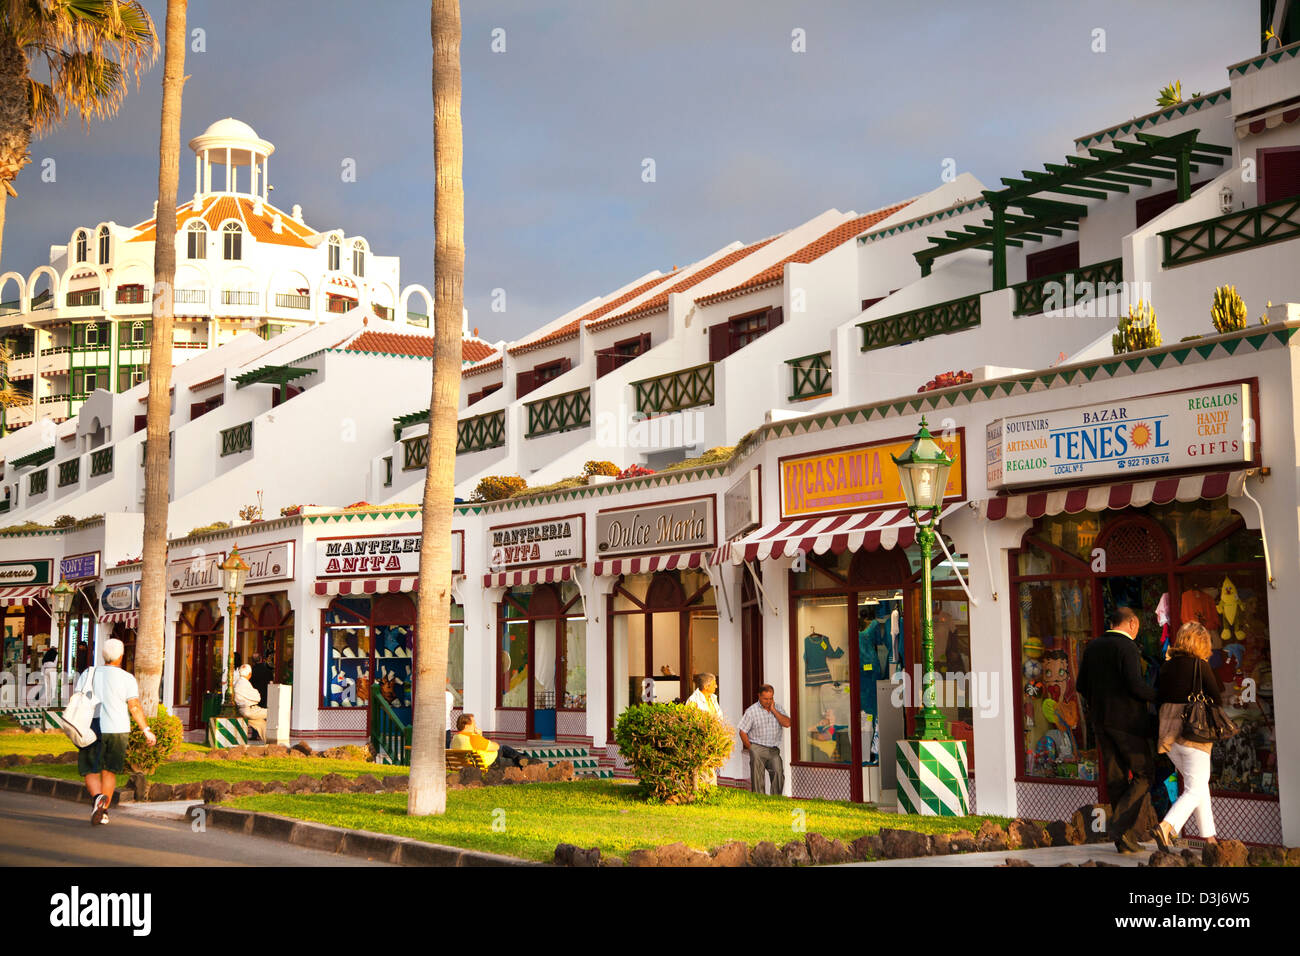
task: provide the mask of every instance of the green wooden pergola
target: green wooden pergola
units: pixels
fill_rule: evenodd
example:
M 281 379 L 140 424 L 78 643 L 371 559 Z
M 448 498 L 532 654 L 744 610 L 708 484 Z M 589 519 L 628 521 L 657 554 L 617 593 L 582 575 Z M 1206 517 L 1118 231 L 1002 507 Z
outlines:
M 412 412 L 402 416 L 394 418 L 394 441 L 400 440 L 401 432 L 407 427 L 412 425 L 429 421 L 430 414 L 430 410 L 426 408 L 420 411 Z
M 307 369 L 284 365 L 267 365 L 234 377 L 237 389 L 257 384 L 270 384 L 280 387 L 280 403 L 288 400 L 288 384 L 296 379 L 315 373 L 316 369 Z
M 55 450 L 54 446 L 49 446 L 15 459 L 10 463 L 11 467 L 16 468 L 27 466 L 39 466 L 47 463 L 55 458 Z
M 1198 141 L 1199 128 L 1170 136 L 1136 133 L 1139 142 L 1114 141 L 1106 148 L 1089 148 L 1089 156 L 1067 155 L 1064 164 L 1045 164 L 1044 171 L 1022 171 L 1022 179 L 1002 177 L 1003 189 L 982 192 L 993 215 L 980 226 L 971 225 L 962 230 L 946 230 L 945 235 L 928 237 L 931 247 L 914 253 L 923 277 L 930 274 L 935 259 L 967 249 L 989 250 L 993 255 L 992 289 L 997 290 L 1007 287 L 1006 247 L 1022 247 L 1026 241 L 1042 241 L 1045 236 L 1060 237 L 1064 230 L 1076 230 L 1089 208 L 1078 199 L 1107 199 L 1111 193 L 1128 193 L 1131 187 L 1149 187 L 1154 180 L 1175 180 L 1179 203 L 1190 197 L 1192 174 L 1202 165 L 1223 165 L 1224 158 L 1231 155 L 1231 148 Z

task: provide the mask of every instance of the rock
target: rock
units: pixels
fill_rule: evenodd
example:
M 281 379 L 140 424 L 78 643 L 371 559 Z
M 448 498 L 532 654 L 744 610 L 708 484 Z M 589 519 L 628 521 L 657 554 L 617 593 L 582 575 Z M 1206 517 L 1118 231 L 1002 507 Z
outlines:
M 1084 838 L 1085 843 L 1102 843 L 1109 842 L 1106 825 L 1110 815 L 1110 805 L 1083 805 L 1071 818 L 1071 824 Z
M 601 854 L 599 848 L 582 848 L 567 844 L 561 844 L 556 850 L 556 864 L 582 868 L 599 866 L 601 862 Z M 562 856 L 568 862 L 560 863 L 562 847 L 568 848 Z
M 1187 866 L 1186 861 L 1179 855 L 1168 853 L 1161 851 L 1157 851 L 1151 854 L 1148 863 L 1149 867 L 1166 868 L 1181 868 Z
M 310 757 L 315 753 L 313 749 L 306 741 L 301 741 L 290 748 L 291 751 Z
M 762 841 L 755 845 L 752 854 L 752 862 L 754 866 L 765 867 L 776 867 L 786 865 L 780 850 L 772 841 Z
M 282 744 L 267 744 L 264 749 L 266 757 L 287 757 L 290 753 L 290 748 Z
M 351 788 L 353 792 L 376 793 L 383 789 L 383 785 L 379 778 L 371 774 L 363 774 L 353 779 Z
M 464 785 L 468 785 L 472 783 L 476 783 L 482 786 L 483 778 L 483 773 L 476 767 L 465 767 L 460 771 L 459 780 Z
M 1150 799 L 1144 799 L 1138 816 L 1133 826 L 1133 833 L 1139 841 L 1148 839 L 1151 832 L 1160 822 L 1160 818 L 1156 813 Z
M 656 853 L 656 865 L 662 867 L 708 867 L 713 865 L 713 859 L 707 852 L 689 847 L 682 841 L 659 847 Z
M 1071 825 L 1069 821 L 1051 821 L 1046 824 L 1045 831 L 1049 846 L 1056 847 L 1075 845 L 1079 845 L 1084 842 L 1081 834 L 1071 831 Z
M 263 784 L 261 781 L 249 780 L 241 780 L 233 784 L 230 791 L 230 795 L 235 797 L 259 794 L 263 791 Z
M 1199 856 L 1189 848 L 1184 848 L 1180 855 L 1185 860 L 1188 867 L 1196 867 L 1202 865 Z
M 501 785 L 504 781 L 504 769 L 498 765 L 495 764 L 489 768 L 483 776 L 483 782 L 487 785 Z
M 447 790 L 461 790 L 465 787 L 456 779 L 452 778 L 447 781 Z
M 1249 848 L 1248 855 L 1248 862 L 1250 866 L 1286 866 L 1286 853 L 1283 847 L 1275 846 L 1258 846 Z
M 600 865 L 606 867 L 622 867 L 626 866 L 626 861 L 621 857 L 614 855 L 601 857 Z
M 1008 838 L 1007 833 L 1002 827 L 990 820 L 985 820 L 981 825 L 975 836 L 975 841 L 979 851 L 999 851 L 1008 849 Z
M 852 856 L 847 846 L 838 839 L 828 839 L 818 833 L 809 833 L 806 838 L 808 850 L 813 863 L 818 865 L 846 863 L 852 861 Z
M 135 799 L 143 802 L 148 800 L 149 784 L 147 775 L 143 773 L 132 773 L 130 777 L 130 789 L 133 790 Z
M 925 834 L 907 830 L 883 828 L 879 831 L 881 842 L 881 855 L 888 859 L 894 859 L 929 856 L 931 852 L 929 837 Z
M 882 841 L 878 834 L 872 834 L 855 839 L 850 846 L 851 851 L 854 859 L 860 861 L 879 859 L 882 855 Z
M 1233 840 L 1221 840 L 1214 844 L 1207 844 L 1202 852 L 1202 865 L 1213 867 L 1240 867 L 1248 865 L 1249 858 L 1247 849 L 1243 843 Z
M 790 841 L 781 848 L 781 853 L 787 865 L 793 866 L 810 865 L 812 861 L 807 848 L 807 844 L 803 841 Z
M 547 780 L 547 775 L 550 769 L 548 765 L 544 763 L 530 763 L 527 767 L 523 768 L 526 778 L 530 782 L 541 782 Z
M 1032 849 L 1050 846 L 1051 842 L 1041 825 L 1033 821 L 1016 818 L 1007 828 L 1007 845 L 1009 849 Z
M 749 846 L 743 841 L 732 841 L 714 849 L 711 853 L 715 866 L 724 867 L 745 867 L 749 865 Z
M 298 749 L 291 748 L 288 754 L 289 758 L 307 758 L 311 756 L 311 754 L 304 753 Z
M 557 866 L 572 866 L 574 854 L 579 849 L 575 845 L 566 843 L 560 843 L 556 847 L 553 859 L 553 864 Z
M 1079 865 L 1082 868 L 1100 868 L 1102 867 L 1117 868 L 1121 865 L 1097 860 L 1089 860 Z
M 162 783 L 154 783 L 149 787 L 148 796 L 149 801 L 154 802 L 169 801 L 175 799 L 174 786 Z
M 409 787 L 409 775 L 397 774 L 395 775 L 386 775 L 382 779 L 384 789 L 391 792 L 406 792 Z
M 229 751 L 224 749 L 213 749 L 206 753 L 205 758 L 209 760 L 225 760 L 230 758 Z
M 1286 866 L 1291 867 L 1300 866 L 1300 848 L 1288 848 L 1286 851 Z
M 275 780 L 264 783 L 263 793 L 288 793 L 290 790 L 289 785 L 282 781 Z
M 544 779 L 550 782 L 562 782 L 574 780 L 575 774 L 573 765 L 571 761 L 562 761 L 550 767 L 544 776 Z
M 202 798 L 205 803 L 216 803 L 221 802 L 230 791 L 230 784 L 223 780 L 211 779 L 203 781 L 202 786 Z
M 49 753 L 36 755 L 31 758 L 33 763 L 42 764 L 49 764 L 54 762 L 55 756 Z
M 323 776 L 320 781 L 321 792 L 330 793 L 343 793 L 350 792 L 351 788 L 351 781 L 339 774 L 335 773 L 328 773 Z
M 225 749 L 226 759 L 242 759 L 248 756 L 248 752 L 249 748 L 245 745 L 236 745 Z
M 10 755 L 10 766 L 15 766 L 30 765 L 33 761 L 29 756 L 23 755 Z
M 301 774 L 293 781 L 292 786 L 296 792 L 320 792 L 321 788 L 321 779 L 308 774 Z
M 250 758 L 264 758 L 266 755 L 266 749 L 265 744 L 248 744 L 244 745 L 244 752 L 243 756 Z
M 191 781 L 186 783 L 173 785 L 173 795 L 174 799 L 192 800 L 201 800 L 204 798 L 203 789 L 203 783 L 198 781 Z
M 57 757 L 56 762 L 62 764 L 76 764 L 78 757 L 78 751 L 69 751 Z
M 975 835 L 969 831 L 961 830 L 948 835 L 949 850 L 950 854 L 974 852 L 978 849 Z
M 657 860 L 657 851 L 653 848 L 647 849 L 639 849 L 631 851 L 626 858 L 626 865 L 630 867 L 653 867 L 658 865 Z
M 511 784 L 522 783 L 527 782 L 527 777 L 525 771 L 521 768 L 511 766 L 505 769 L 504 774 L 504 783 Z
M 1034 865 L 1026 860 L 1008 857 L 1005 860 L 1004 864 L 1000 864 L 997 868 L 1028 867 L 1033 867 Z

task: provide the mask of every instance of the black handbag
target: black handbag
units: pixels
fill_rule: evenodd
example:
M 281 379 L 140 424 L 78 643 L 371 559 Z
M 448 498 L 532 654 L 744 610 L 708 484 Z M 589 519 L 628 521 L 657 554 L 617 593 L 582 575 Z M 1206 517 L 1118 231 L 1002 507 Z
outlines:
M 1201 672 L 1204 663 L 1198 659 L 1195 668 L 1194 688 L 1187 700 L 1183 713 L 1183 723 L 1181 735 L 1186 740 L 1202 743 L 1215 743 L 1227 740 L 1238 732 L 1238 728 L 1223 710 L 1221 706 L 1208 699 L 1203 692 Z

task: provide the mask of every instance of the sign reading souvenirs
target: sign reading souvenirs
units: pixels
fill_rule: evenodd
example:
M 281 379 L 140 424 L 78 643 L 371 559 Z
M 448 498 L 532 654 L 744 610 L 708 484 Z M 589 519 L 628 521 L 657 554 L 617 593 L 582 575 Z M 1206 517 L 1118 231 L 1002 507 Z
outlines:
M 499 571 L 529 565 L 562 562 L 580 562 L 584 559 L 585 519 L 581 514 L 547 521 L 521 524 L 491 528 L 488 533 L 489 568 Z
M 1256 451 L 1256 426 L 1251 383 L 1240 382 L 1139 397 L 997 420 L 987 426 L 986 441 L 987 482 L 990 488 L 1130 475 L 1135 473 L 1253 462 Z
M 53 563 L 51 559 L 31 561 L 10 561 L 0 562 L 0 586 L 32 584 L 50 584 Z
M 198 552 L 192 558 L 169 561 L 167 578 L 169 591 L 175 593 L 206 590 L 218 590 L 222 586 L 219 566 L 224 559 L 224 552 L 206 553 Z
M 60 580 L 77 580 L 95 578 L 99 576 L 100 551 L 71 556 L 60 560 Z
M 760 469 L 756 466 L 724 493 L 724 536 L 729 540 L 761 523 Z
M 419 574 L 421 535 L 417 533 L 406 533 L 355 537 L 323 538 L 317 541 L 316 564 L 316 577 L 375 575 L 395 576 Z M 460 573 L 463 568 L 463 532 L 452 532 L 452 573 Z
M 897 469 L 891 456 L 902 456 L 914 439 L 908 437 L 795 457 L 781 459 L 781 514 L 784 519 L 847 511 L 878 509 L 907 505 Z M 953 460 L 944 497 L 959 500 L 965 496 L 964 473 L 964 428 L 948 431 L 935 430 L 934 438 Z
M 140 581 L 121 584 L 110 585 L 104 588 L 101 599 L 101 606 L 105 611 L 118 612 L 136 610 L 139 605 L 139 597 Z
M 603 557 L 624 554 L 633 554 L 667 550 L 695 550 L 713 546 L 715 541 L 714 496 L 709 496 L 682 500 L 664 505 L 650 505 L 599 512 L 596 517 L 597 552 Z

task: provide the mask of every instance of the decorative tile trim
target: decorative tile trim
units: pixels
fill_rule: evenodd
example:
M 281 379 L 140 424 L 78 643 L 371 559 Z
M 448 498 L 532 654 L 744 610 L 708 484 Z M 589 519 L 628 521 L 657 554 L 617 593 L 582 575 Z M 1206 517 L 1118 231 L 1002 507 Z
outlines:
M 332 524 L 413 518 L 421 517 L 421 509 L 391 509 L 378 508 L 372 509 L 301 516 L 304 524 Z
M 1231 100 L 1230 88 L 1225 88 L 1165 109 L 1156 111 L 1133 119 L 1125 123 L 1074 139 L 1077 148 L 1082 149 L 1138 132 L 1175 118 L 1199 111 L 1203 108 Z
M 1300 41 L 1266 54 L 1228 66 L 1229 77 L 1240 76 L 1262 69 L 1269 63 L 1277 63 L 1284 59 L 1289 59 L 1300 55 Z
M 916 218 L 876 232 L 868 233 L 857 238 L 859 243 L 873 242 L 897 234 L 957 216 L 975 209 L 987 207 L 987 201 L 980 199 L 952 206 L 947 209 Z

